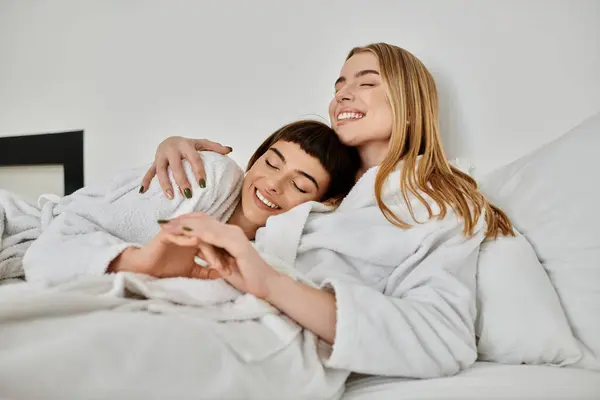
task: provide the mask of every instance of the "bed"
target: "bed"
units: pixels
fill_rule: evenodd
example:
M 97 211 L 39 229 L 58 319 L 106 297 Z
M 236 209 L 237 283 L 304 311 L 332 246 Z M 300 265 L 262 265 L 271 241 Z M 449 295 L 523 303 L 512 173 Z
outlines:
M 600 372 L 569 368 L 560 368 L 545 366 L 517 365 L 504 365 L 486 362 L 477 362 L 472 368 L 456 376 L 429 380 L 403 380 L 381 377 L 355 378 L 348 381 L 343 400 L 360 400 L 375 399 L 379 400 L 456 399 L 466 400 L 471 399 L 572 399 L 600 399 Z
M 555 141 L 492 173 L 480 182 L 486 195 L 507 212 L 530 249 L 499 247 L 496 252 L 490 252 L 491 247 L 480 249 L 478 272 L 478 305 L 481 313 L 487 307 L 487 322 L 497 332 L 487 338 L 494 342 L 484 346 L 481 325 L 475 327 L 481 336 L 478 346 L 480 357 L 512 364 L 479 361 L 471 368 L 453 377 L 427 380 L 409 380 L 381 377 L 353 377 L 348 380 L 343 400 L 395 399 L 600 399 L 600 255 L 599 214 L 595 211 L 600 200 L 600 187 L 594 183 L 600 175 L 600 162 L 596 155 L 600 145 L 600 113 L 591 117 Z M 527 269 L 536 265 L 525 262 L 528 257 L 540 266 L 539 270 Z M 567 360 L 567 352 L 573 352 L 574 358 Z M 488 280 L 482 280 L 482 274 L 488 274 Z M 536 365 L 530 364 L 554 364 L 558 366 Z
M 534 258 L 552 290 L 556 302 L 546 301 L 546 294 L 536 298 L 535 288 L 527 287 L 524 295 L 520 292 L 525 272 L 520 253 L 515 253 L 519 259 L 502 258 L 502 262 L 515 262 L 516 266 L 497 264 L 492 266 L 494 273 L 516 274 L 503 277 L 494 274 L 491 282 L 497 286 L 501 307 L 513 303 L 512 308 L 496 314 L 502 318 L 491 319 L 502 332 L 494 340 L 507 343 L 496 343 L 484 352 L 481 325 L 477 328 L 480 335 L 480 359 L 470 368 L 452 377 L 422 380 L 352 375 L 346 384 L 342 400 L 395 399 L 600 399 L 600 362 L 596 355 L 600 352 L 600 237 L 596 232 L 600 222 L 600 213 L 586 213 L 585 210 L 595 210 L 600 199 L 599 186 L 589 184 L 600 172 L 600 163 L 594 154 L 600 146 L 600 113 L 558 140 L 517 161 L 499 169 L 481 182 L 485 194 L 509 214 L 518 230 L 531 246 Z M 0 292 L 29 285 L 16 280 L 0 285 Z M 486 259 L 480 255 L 480 265 Z M 488 307 L 480 301 L 478 307 Z M 554 327 L 566 324 L 566 329 Z

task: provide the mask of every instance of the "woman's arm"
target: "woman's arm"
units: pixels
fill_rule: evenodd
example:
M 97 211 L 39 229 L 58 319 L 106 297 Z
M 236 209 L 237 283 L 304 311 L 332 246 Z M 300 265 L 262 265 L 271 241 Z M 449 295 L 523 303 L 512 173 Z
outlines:
M 55 210 L 58 215 L 28 250 L 22 262 L 27 279 L 49 283 L 58 283 L 70 280 L 82 275 L 103 275 L 114 260 L 113 269 L 122 268 L 130 270 L 135 266 L 129 255 L 141 253 L 130 250 L 125 257 L 118 257 L 126 249 L 135 247 L 140 248 L 154 238 L 160 230 L 157 220 L 196 210 L 206 210 L 221 217 L 228 208 L 232 188 L 236 189 L 243 181 L 243 172 L 231 159 L 213 154 L 205 155 L 212 160 L 209 175 L 223 185 L 196 192 L 191 199 L 177 193 L 173 202 L 162 196 L 161 188 L 155 183 L 144 195 L 139 193 L 139 181 L 146 167 L 122 173 L 109 182 L 86 187 L 62 200 Z M 186 174 L 193 176 L 191 168 L 186 164 Z
M 82 275 L 100 275 L 104 274 L 110 262 L 128 247 L 140 247 L 141 243 L 131 231 L 129 235 L 127 229 L 135 226 L 138 221 L 130 221 L 126 225 L 124 216 L 129 210 L 134 209 L 135 201 L 143 201 L 136 189 L 138 180 L 145 168 L 135 170 L 125 171 L 106 181 L 87 186 L 64 198 L 55 207 L 53 213 L 55 217 L 49 225 L 30 246 L 23 259 L 23 267 L 27 280 L 54 284 L 70 280 Z
M 181 216 L 164 226 L 165 231 L 177 235 L 198 239 L 200 244 L 200 254 L 222 277 L 239 290 L 265 300 L 326 341 L 332 343 L 335 337 L 336 319 L 336 303 L 334 293 L 313 288 L 276 271 L 260 256 L 239 227 L 221 223 L 212 217 L 201 213 L 195 213 Z M 225 249 L 225 253 L 214 248 Z
M 265 300 L 292 318 L 298 323 L 312 332 L 330 344 L 333 344 L 336 334 L 336 299 L 334 293 L 326 290 L 313 288 L 286 275 L 281 274 L 268 282 L 268 295 Z
M 81 215 L 65 211 L 55 218 L 47 229 L 30 246 L 23 259 L 23 266 L 26 278 L 29 281 L 56 284 L 72 280 L 80 276 L 89 275 L 103 275 L 111 261 L 128 248 L 142 245 L 126 241 L 104 230 L 98 225 Z
M 218 267 L 220 274 L 237 288 L 267 300 L 302 325 L 333 345 L 332 352 L 325 363 L 328 367 L 368 374 L 417 378 L 427 378 L 451 375 L 470 366 L 477 357 L 474 328 L 476 311 L 475 294 L 475 279 L 477 256 L 485 230 L 483 224 L 479 224 L 473 237 L 464 237 L 462 223 L 450 215 L 447 220 L 429 222 L 440 226 L 426 237 L 418 251 L 395 269 L 386 281 L 385 294 L 350 277 L 339 276 L 325 281 L 322 290 L 310 288 L 281 275 L 268 266 L 243 235 L 235 229 L 203 217 L 200 224 L 191 231 L 180 230 L 181 234 L 193 235 L 205 242 L 226 249 L 235 261 L 230 274 Z M 179 228 L 192 221 L 188 218 L 179 222 Z
M 475 281 L 477 257 L 484 234 L 484 227 L 478 227 L 473 238 L 462 235 L 462 224 L 457 223 L 454 229 L 439 229 L 425 239 L 416 253 L 391 273 L 386 282 L 385 294 L 372 287 L 342 278 L 333 278 L 325 281 L 323 285 L 335 291 L 337 304 L 336 335 L 332 353 L 324 362 L 326 366 L 367 374 L 416 378 L 430 378 L 453 375 L 471 366 L 477 357 L 477 351 L 474 331 L 476 314 L 476 288 Z

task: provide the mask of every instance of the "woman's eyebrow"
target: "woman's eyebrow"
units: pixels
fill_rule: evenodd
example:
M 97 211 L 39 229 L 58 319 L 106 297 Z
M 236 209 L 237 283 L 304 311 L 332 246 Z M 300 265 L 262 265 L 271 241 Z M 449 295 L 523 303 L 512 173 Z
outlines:
M 319 186 L 315 178 L 310 175 L 307 173 L 301 170 L 296 170 L 294 171 L 302 175 L 308 179 L 313 182 L 317 189 L 318 190 L 319 190 Z
M 274 152 L 282 161 L 282 162 L 286 163 L 286 159 L 285 158 L 280 151 L 275 148 L 272 147 L 267 150 Z
M 296 169 L 295 172 L 296 172 L 302 175 L 311 181 L 316 186 L 317 190 L 319 190 L 319 186 L 316 179 L 314 177 L 307 173 L 301 170 Z M 274 153 L 281 159 L 283 163 L 286 163 L 285 157 L 283 155 L 280 151 L 273 147 L 267 149 L 271 151 Z
M 378 71 L 374 70 L 361 70 L 355 74 L 356 79 L 357 78 L 370 74 L 380 75 Z M 346 79 L 343 75 L 336 80 L 335 85 L 342 83 L 346 81 Z

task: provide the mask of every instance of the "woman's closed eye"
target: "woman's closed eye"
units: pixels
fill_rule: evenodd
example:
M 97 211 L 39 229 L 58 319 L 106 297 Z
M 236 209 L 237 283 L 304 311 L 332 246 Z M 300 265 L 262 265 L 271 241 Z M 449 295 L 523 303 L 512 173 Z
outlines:
M 265 161 L 266 165 L 273 169 L 278 170 L 279 170 L 279 168 L 273 164 L 268 161 L 270 160 L 265 159 Z
M 292 184 L 295 188 L 296 189 L 300 192 L 304 194 L 306 194 L 309 192 L 303 189 L 294 182 L 292 180 Z

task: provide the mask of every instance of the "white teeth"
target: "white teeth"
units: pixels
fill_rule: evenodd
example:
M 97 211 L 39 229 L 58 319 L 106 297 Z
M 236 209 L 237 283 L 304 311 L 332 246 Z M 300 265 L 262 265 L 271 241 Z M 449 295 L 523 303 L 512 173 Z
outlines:
M 365 115 L 361 113 L 347 112 L 343 112 L 345 113 L 340 113 L 338 116 L 338 120 L 355 119 L 360 119 Z
M 273 209 L 278 209 L 279 207 L 270 202 L 257 190 L 256 191 L 256 195 L 259 200 L 269 207 Z

